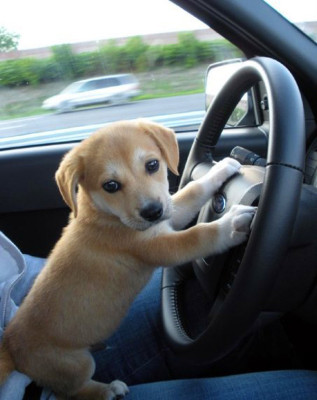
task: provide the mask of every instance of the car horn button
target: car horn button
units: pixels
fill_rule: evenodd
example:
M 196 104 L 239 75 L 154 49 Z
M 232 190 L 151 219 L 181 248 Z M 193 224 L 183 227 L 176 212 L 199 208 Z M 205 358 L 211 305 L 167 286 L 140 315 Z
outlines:
M 226 207 L 226 199 L 223 194 L 219 193 L 215 194 L 212 201 L 212 205 L 215 212 L 219 214 L 224 212 L 224 211 Z

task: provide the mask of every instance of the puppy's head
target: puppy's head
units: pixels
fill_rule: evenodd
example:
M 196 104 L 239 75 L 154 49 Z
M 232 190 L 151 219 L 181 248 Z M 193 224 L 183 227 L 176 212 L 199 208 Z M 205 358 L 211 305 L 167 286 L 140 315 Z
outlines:
M 145 230 L 154 224 L 170 217 L 171 213 L 171 201 L 168 189 L 167 166 L 173 173 L 178 174 L 177 170 L 179 155 L 177 141 L 173 131 L 157 124 L 143 120 L 118 122 L 111 124 L 97 132 L 77 146 L 65 156 L 56 174 L 56 179 L 63 198 L 72 210 L 75 217 L 85 203 L 77 203 L 76 187 L 83 191 L 90 201 L 94 208 L 100 212 L 109 214 L 120 219 L 122 223 L 134 229 Z

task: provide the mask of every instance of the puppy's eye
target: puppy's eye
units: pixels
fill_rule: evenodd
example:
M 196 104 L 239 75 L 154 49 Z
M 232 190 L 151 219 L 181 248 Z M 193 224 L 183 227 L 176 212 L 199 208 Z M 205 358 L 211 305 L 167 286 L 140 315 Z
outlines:
M 157 171 L 158 171 L 160 165 L 158 160 L 154 159 L 155 160 L 151 160 L 146 163 L 145 166 L 146 171 L 150 174 L 155 173 Z
M 103 189 L 109 193 L 114 193 L 121 189 L 121 184 L 118 182 L 114 180 L 111 180 L 106 182 L 102 185 Z

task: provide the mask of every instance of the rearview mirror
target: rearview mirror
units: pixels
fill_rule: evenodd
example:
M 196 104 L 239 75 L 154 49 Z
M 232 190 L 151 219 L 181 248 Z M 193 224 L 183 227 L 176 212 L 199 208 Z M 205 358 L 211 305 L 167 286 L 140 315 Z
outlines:
M 240 68 L 243 62 L 243 59 L 235 59 L 216 63 L 209 66 L 207 71 L 205 85 L 205 104 L 206 110 L 208 109 L 213 100 L 233 74 Z M 242 97 L 227 122 L 227 127 L 246 126 L 251 126 L 255 124 L 254 112 L 253 111 L 252 89 L 245 93 Z

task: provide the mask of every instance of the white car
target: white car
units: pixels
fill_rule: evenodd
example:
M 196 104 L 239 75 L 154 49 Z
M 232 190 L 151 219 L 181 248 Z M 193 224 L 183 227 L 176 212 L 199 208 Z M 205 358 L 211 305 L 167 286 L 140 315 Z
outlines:
M 75 82 L 66 87 L 63 91 L 56 95 L 47 99 L 43 103 L 42 108 L 50 110 L 56 110 L 60 112 L 65 112 L 70 111 L 76 107 L 107 102 L 114 104 L 120 103 L 126 101 L 140 93 L 138 80 L 131 74 L 121 74 L 92 78 Z

